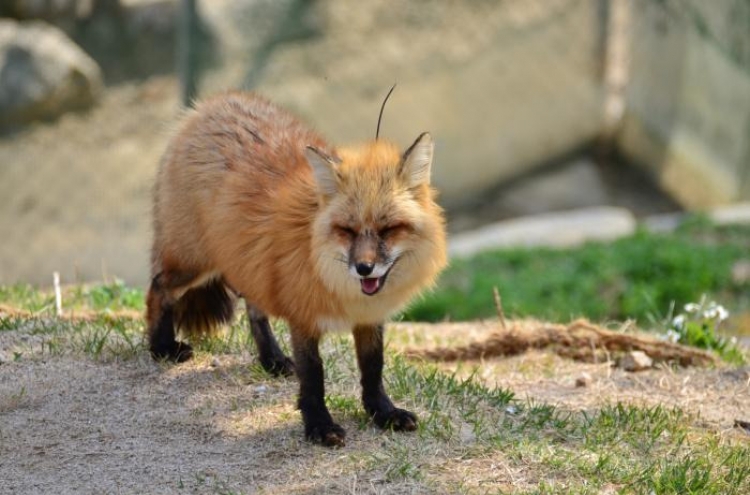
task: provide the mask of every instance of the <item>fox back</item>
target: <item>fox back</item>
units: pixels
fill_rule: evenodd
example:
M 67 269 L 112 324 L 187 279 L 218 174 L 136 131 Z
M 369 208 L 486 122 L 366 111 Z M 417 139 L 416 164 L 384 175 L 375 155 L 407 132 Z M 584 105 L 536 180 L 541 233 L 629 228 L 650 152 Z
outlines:
M 161 162 L 155 193 L 155 238 L 152 256 L 154 274 L 174 267 L 197 275 L 191 288 L 220 277 L 230 288 L 268 314 L 282 317 L 312 333 L 332 328 L 380 322 L 403 307 L 420 289 L 431 284 L 446 260 L 444 222 L 429 182 L 432 157 L 432 139 L 425 133 L 404 154 L 393 144 L 379 139 L 355 148 L 336 149 L 284 110 L 253 94 L 236 92 L 206 100 L 187 116 Z

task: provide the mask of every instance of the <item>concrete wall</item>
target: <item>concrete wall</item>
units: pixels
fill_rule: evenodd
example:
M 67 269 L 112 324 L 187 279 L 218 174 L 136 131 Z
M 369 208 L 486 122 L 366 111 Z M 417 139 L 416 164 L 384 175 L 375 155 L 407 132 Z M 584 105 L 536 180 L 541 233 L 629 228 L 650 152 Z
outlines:
M 622 151 L 653 174 L 665 190 L 687 208 L 702 208 L 750 198 L 750 24 L 750 4 L 739 2 L 706 2 L 695 0 L 677 2 L 631 1 L 630 69 L 625 98 L 625 113 L 617 143 Z M 735 21 L 744 22 L 746 26 L 731 26 Z M 735 8 L 744 8 L 747 12 L 734 12 Z

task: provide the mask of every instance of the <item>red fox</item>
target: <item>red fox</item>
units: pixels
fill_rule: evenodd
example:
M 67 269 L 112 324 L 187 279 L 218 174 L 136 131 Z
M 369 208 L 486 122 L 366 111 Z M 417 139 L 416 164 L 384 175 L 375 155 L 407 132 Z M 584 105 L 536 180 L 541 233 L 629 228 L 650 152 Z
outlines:
M 413 413 L 395 407 L 382 387 L 384 321 L 404 307 L 420 290 L 432 284 L 446 263 L 445 222 L 429 182 L 434 145 L 429 133 L 421 134 L 403 154 L 395 145 L 379 139 L 355 148 L 334 148 L 285 110 L 252 93 L 230 92 L 203 101 L 186 115 L 160 162 L 154 193 L 154 239 L 152 253 L 152 279 L 147 298 L 147 328 L 150 351 L 154 358 L 181 362 L 192 358 L 192 346 L 175 338 L 209 333 L 232 318 L 237 296 L 245 299 L 252 333 L 263 368 L 274 375 L 297 375 L 300 385 L 298 403 L 307 439 L 330 446 L 344 445 L 345 431 L 333 421 L 324 401 L 324 373 L 318 347 L 322 334 L 331 329 L 352 328 L 360 372 L 363 406 L 378 427 L 414 431 L 418 420 Z M 272 332 L 268 316 L 284 318 L 289 324 L 294 361 L 285 356 Z

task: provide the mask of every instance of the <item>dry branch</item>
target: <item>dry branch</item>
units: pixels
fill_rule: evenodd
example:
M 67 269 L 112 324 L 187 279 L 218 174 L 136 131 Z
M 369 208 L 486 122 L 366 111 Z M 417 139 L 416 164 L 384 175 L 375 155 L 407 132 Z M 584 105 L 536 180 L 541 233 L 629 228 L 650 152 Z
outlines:
M 506 328 L 498 327 L 485 338 L 465 345 L 422 349 L 408 348 L 403 352 L 407 357 L 441 361 L 473 360 L 493 357 L 517 355 L 531 349 L 548 349 L 564 357 L 587 362 L 600 362 L 615 354 L 638 350 L 643 351 L 656 362 L 676 362 L 683 366 L 703 366 L 715 363 L 717 359 L 711 354 L 702 350 L 658 339 L 650 336 L 606 330 L 585 320 L 577 320 L 567 325 L 533 321 L 519 321 L 509 322 Z

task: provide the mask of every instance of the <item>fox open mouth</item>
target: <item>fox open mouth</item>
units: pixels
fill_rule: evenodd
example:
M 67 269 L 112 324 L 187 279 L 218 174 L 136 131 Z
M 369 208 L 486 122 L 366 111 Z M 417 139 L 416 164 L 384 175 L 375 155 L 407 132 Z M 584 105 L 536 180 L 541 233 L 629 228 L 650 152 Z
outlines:
M 364 278 L 360 279 L 361 289 L 364 294 L 372 296 L 379 292 L 384 284 L 386 276 L 374 278 Z
M 385 284 L 387 278 L 389 274 L 395 263 L 393 263 L 388 269 L 385 274 L 380 277 L 369 277 L 361 278 L 360 281 L 362 293 L 369 296 L 373 296 L 379 292 Z

